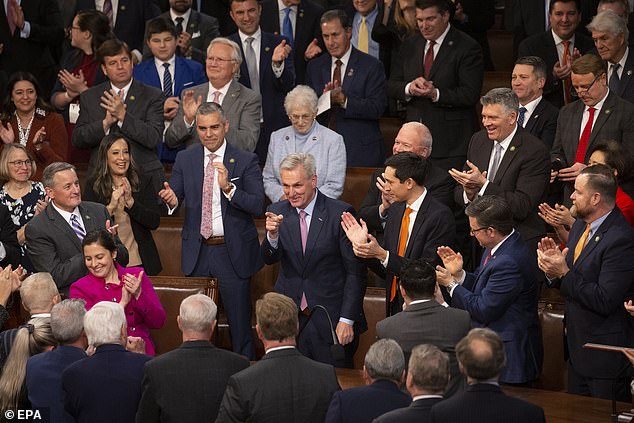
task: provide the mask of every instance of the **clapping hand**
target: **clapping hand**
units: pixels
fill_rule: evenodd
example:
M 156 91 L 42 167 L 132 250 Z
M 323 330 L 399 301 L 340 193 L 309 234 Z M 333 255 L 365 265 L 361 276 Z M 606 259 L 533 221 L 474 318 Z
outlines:
M 128 336 L 126 342 L 126 350 L 134 353 L 145 354 L 146 346 L 145 342 L 142 338 L 133 336 Z
M 565 258 L 569 250 L 567 247 L 561 252 L 553 239 L 548 237 L 542 239 L 538 244 L 537 254 L 538 256 L 538 266 L 546 275 L 549 279 L 562 278 L 569 270 Z
M 463 270 L 463 257 L 459 252 L 457 253 L 448 246 L 439 246 L 437 250 L 437 254 L 441 259 L 443 263 L 445 269 L 456 279 L 461 279 Z
M 133 275 L 128 273 L 123 276 L 122 284 L 123 283 L 122 295 L 120 303 L 124 308 L 128 304 L 132 297 L 138 299 L 141 294 L 141 282 L 144 272 L 145 271 L 141 271 L 137 277 Z
M 5 122 L 7 123 L 0 122 L 0 138 L 4 144 L 10 144 L 14 142 L 15 142 L 15 135 L 12 127 L 9 121 Z

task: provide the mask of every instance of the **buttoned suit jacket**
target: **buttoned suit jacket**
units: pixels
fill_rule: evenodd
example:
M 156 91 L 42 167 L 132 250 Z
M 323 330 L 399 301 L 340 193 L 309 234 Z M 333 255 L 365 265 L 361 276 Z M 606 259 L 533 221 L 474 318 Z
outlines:
M 401 390 L 397 384 L 390 380 L 384 379 L 379 379 L 368 385 L 356 387 L 335 392 L 330 403 L 326 416 L 325 423 L 343 423 L 347 422 L 370 423 L 375 418 L 385 413 L 398 408 L 407 407 L 411 402 L 410 396 Z
M 468 386 L 466 391 L 440 402 L 431 408 L 431 422 L 474 423 L 488 423 L 493 421 L 523 423 L 540 423 L 545 422 L 544 412 L 542 408 L 523 400 L 506 395 L 499 386 L 483 383 L 479 383 Z
M 471 317 L 472 327 L 486 327 L 496 332 L 504 342 L 507 359 L 507 363 L 500 376 L 501 381 L 509 383 L 523 383 L 536 379 L 541 370 L 542 354 L 541 338 L 538 332 L 536 270 L 534 264 L 527 259 L 531 253 L 528 247 L 521 239 L 516 231 L 504 242 L 487 261 L 486 257 L 491 251 L 486 248 L 481 263 L 474 273 L 467 273 L 464 282 L 455 288 L 452 295 L 452 306 L 468 311 Z
M 536 34 L 525 39 L 519 44 L 518 57 L 529 56 L 537 56 L 542 58 L 546 64 L 546 81 L 543 91 L 544 98 L 557 108 L 561 108 L 564 104 L 563 89 L 563 81 L 555 79 L 552 72 L 555 64 L 559 61 L 556 45 L 551 30 Z M 591 52 L 594 48 L 594 44 L 591 38 L 578 32 L 575 35 L 573 47 L 579 51 L 581 55 Z M 577 96 L 573 88 L 572 93 L 573 98 Z
M 627 362 L 625 356 L 582 348 L 583 344 L 588 342 L 622 346 L 632 345 L 632 330 L 629 316 L 623 308 L 623 302 L 631 297 L 634 274 L 634 233 L 618 208 L 615 207 L 589 240 L 574 264 L 573 261 L 575 248 L 585 229 L 586 223 L 578 219 L 571 228 L 568 245 L 569 251 L 566 262 L 570 270 L 563 278 L 554 281 L 554 285 L 559 287 L 565 301 L 567 345 L 571 364 L 577 373 L 590 378 L 608 378 L 623 377 L 621 373 Z
M 257 230 L 253 218 L 261 214 L 264 202 L 264 189 L 256 155 L 237 149 L 227 142 L 223 162 L 228 172 L 228 179 L 237 187 L 230 202 L 221 192 L 220 197 L 225 244 L 231 261 L 224 264 L 241 278 L 245 279 L 250 277 L 263 266 L 259 254 L 259 246 Z M 170 185 L 177 197 L 180 205 L 185 200 L 186 213 L 182 231 L 182 272 L 187 275 L 192 274 L 197 262 L 203 239 L 200 232 L 202 209 L 202 195 L 204 175 L 204 147 L 200 144 L 178 153 L 170 181 Z
M 323 8 L 318 4 L 310 0 L 301 0 L 297 8 L 297 16 L 293 43 L 292 43 L 296 81 L 297 84 L 303 84 L 305 80 L 307 62 L 304 58 L 304 54 L 306 49 L 313 40 L 317 39 L 323 51 L 323 43 L 321 35 L 320 18 L 323 13 Z M 264 0 L 262 3 L 262 10 L 260 20 L 260 25 L 263 31 L 275 34 L 280 34 L 280 19 L 279 8 L 277 0 Z
M 634 70 L 634 50 L 630 49 L 625 64 L 623 68 L 618 87 L 618 91 L 617 89 L 616 92 L 620 97 L 634 104 L 634 75 L 633 77 Z
M 137 423 L 150 423 L 160 422 L 187 423 L 210 422 L 215 421 L 226 386 L 230 376 L 248 367 L 249 363 L 247 359 L 237 354 L 217 348 L 207 341 L 198 340 L 185 342 L 178 348 L 153 359 L 145 365 L 142 394 L 136 418 Z M 178 392 L 178 397 L 173 393 Z
M 550 175 L 550 159 L 546 145 L 522 128 L 518 128 L 498 167 L 494 180 L 487 185 L 484 195 L 497 195 L 503 197 L 510 206 L 513 216 L 515 228 L 520 232 L 522 239 L 527 240 L 543 236 L 545 232 L 545 225 L 537 213 L 537 207 L 544 199 L 547 193 Z M 489 140 L 485 129 L 474 134 L 469 145 L 467 159 L 482 171 L 488 170 L 490 157 L 493 153 L 495 141 Z M 455 192 L 456 203 L 464 205 L 463 186 L 458 185 Z
M 403 42 L 392 68 L 390 79 L 388 83 L 388 95 L 392 98 L 406 101 L 406 120 L 420 122 L 426 125 L 436 139 L 443 141 L 435 143 L 431 154 L 431 158 L 440 158 L 466 156 L 469 137 L 480 128 L 475 108 L 479 100 L 484 76 L 484 65 L 482 52 L 478 43 L 465 33 L 451 27 L 448 32 L 433 62 L 428 79 L 439 89 L 440 97 L 439 102 L 432 102 L 430 98 L 412 97 L 408 101 L 405 94 L 406 85 L 417 78 L 423 76 L 423 60 L 426 41 L 419 33 L 407 39 Z
M 81 242 L 69 224 L 50 203 L 41 214 L 36 216 L 30 221 L 25 230 L 27 248 L 27 253 L 36 272 L 50 272 L 59 289 L 68 294 L 69 285 L 87 274 Z M 84 201 L 79 205 L 79 210 L 86 233 L 105 228 L 107 220 L 111 218 L 105 207 L 101 204 Z M 116 235 L 115 242 L 117 246 L 117 263 L 124 267 L 128 264 L 128 251 Z
M 244 86 L 234 79 L 231 83 L 221 105 L 229 125 L 229 129 L 225 138 L 235 147 L 248 152 L 254 151 L 260 133 L 260 121 L 261 99 L 260 94 Z M 165 142 L 168 147 L 175 148 L 184 144 L 187 147 L 200 142 L 195 125 L 190 128 L 185 125 L 182 104 L 182 94 L 181 102 L 176 116 L 165 134 Z M 209 90 L 209 82 L 191 88 L 195 99 L 201 98 L 206 103 Z
M 234 375 L 229 379 L 216 423 L 250 421 L 322 423 L 332 396 L 339 388 L 334 368 L 330 365 L 317 362 L 305 357 L 294 348 L 269 352 L 256 364 Z
M 375 423 L 428 423 L 432 421 L 430 415 L 432 406 L 433 406 L 443 400 L 442 398 L 428 398 L 414 401 L 407 407 L 394 410 L 382 415 L 372 421 Z
M 179 56 L 175 56 L 175 64 L 173 90 L 173 96 L 180 96 L 183 90 L 189 88 L 205 83 L 207 80 L 205 73 L 204 67 L 197 62 Z M 134 79 L 139 81 L 145 84 L 156 88 L 162 91 L 162 82 L 160 81 L 158 72 L 156 68 L 154 57 L 150 55 L 149 59 L 145 60 L 134 67 L 133 74 Z
M 379 121 L 387 105 L 385 72 L 382 64 L 376 59 L 371 56 L 351 47 L 351 53 L 345 71 L 341 76 L 342 82 L 342 90 L 347 99 L 346 109 L 339 107 L 319 116 L 320 121 L 327 125 L 331 113 L 336 113 L 336 128 L 332 129 L 344 136 L 348 166 L 377 167 L 382 166 L 385 160 L 385 151 L 383 137 L 379 125 Z M 325 53 L 320 56 L 311 60 L 307 66 L 306 82 L 320 97 L 326 84 L 332 80 L 332 59 L 329 54 Z
M 433 344 L 448 355 L 450 363 L 450 371 L 451 377 L 448 391 L 455 392 L 462 380 L 455 355 L 455 345 L 470 331 L 470 316 L 466 311 L 455 308 L 445 308 L 433 300 L 421 303 L 409 305 L 405 310 L 378 322 L 376 326 L 377 339 L 394 339 L 402 348 L 407 362 L 414 347 L 421 344 Z
M 549 152 L 552 149 L 554 142 L 557 126 L 557 122 L 559 110 L 543 98 L 537 105 L 527 122 L 525 122 L 524 130 L 530 133 L 541 140 L 546 146 Z

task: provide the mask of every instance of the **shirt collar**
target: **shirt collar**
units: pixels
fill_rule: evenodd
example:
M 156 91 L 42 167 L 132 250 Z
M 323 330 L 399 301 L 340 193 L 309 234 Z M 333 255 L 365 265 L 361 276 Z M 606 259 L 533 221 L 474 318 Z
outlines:
M 524 105 L 519 104 L 521 108 L 522 107 L 526 108 L 527 112 L 528 113 L 532 115 L 533 112 L 539 103 L 542 99 L 543 96 L 540 95 L 540 96 Z
M 499 143 L 502 147 L 503 148 L 503 152 L 507 150 L 510 144 L 518 129 L 518 125 L 516 123 L 513 131 L 504 139 L 500 142 Z M 495 139 L 493 142 L 496 143 Z
M 495 253 L 499 248 L 515 231 L 513 228 L 512 232 L 505 237 L 497 244 L 491 249 L 491 253 L 490 251 L 491 256 L 495 254 Z
M 449 31 L 452 25 L 448 24 L 447 27 L 443 33 L 435 40 L 434 40 L 437 45 L 440 46 L 441 46 Z M 428 42 L 430 41 L 428 40 L 427 40 Z
M 350 44 L 349 48 L 343 56 L 339 59 L 342 63 L 343 65 L 347 67 L 351 53 L 352 49 L 352 44 Z M 335 65 L 336 60 L 338 60 L 336 57 L 332 56 L 331 55 L 332 65 Z
M 267 354 L 271 352 L 288 349 L 294 349 L 297 347 L 293 346 L 281 346 L 279 347 L 274 347 L 269 349 L 265 351 L 265 354 Z
M 69 223 L 71 219 L 71 215 L 76 215 L 77 217 L 81 217 L 78 207 L 77 207 L 72 211 L 74 212 L 68 212 L 56 206 L 56 205 L 53 199 L 51 203 L 55 210 Z
M 609 215 L 612 211 L 609 212 L 590 223 L 590 229 L 589 233 L 588 238 L 594 234 Z
M 425 198 L 427 193 L 427 189 L 424 189 L 423 193 L 410 205 L 406 206 L 413 210 L 411 211 L 418 212 L 421 206 L 421 205 Z
M 248 37 L 253 37 L 255 42 L 259 43 L 261 38 L 261 29 L 259 26 L 258 28 L 254 34 L 250 35 L 244 34 L 243 32 L 239 31 L 238 30 L 238 34 L 240 38 L 243 45 L 245 44 Z
M 124 90 L 124 100 L 126 99 L 129 93 L 129 91 L 133 81 L 133 78 L 131 78 L 131 79 L 124 87 L 120 88 L 115 87 L 111 82 L 110 85 L 112 89 L 116 93 L 117 93 L 121 90 Z
M 162 68 L 164 63 L 169 63 L 170 66 L 175 66 L 175 55 L 176 57 L 175 53 L 169 60 L 165 62 L 155 57 L 154 56 L 154 61 L 157 68 Z
M 437 395 L 430 394 L 426 395 L 421 395 L 415 396 L 412 398 L 412 402 L 419 400 L 426 399 L 438 398 L 442 399 L 444 397 L 441 395 Z
M 420 300 L 415 300 L 411 301 L 408 305 L 408 307 L 413 305 L 428 302 L 432 300 L 430 299 L 418 299 Z
M 51 317 L 51 313 L 50 312 L 48 313 L 36 313 L 31 315 L 30 317 L 31 319 L 36 318 L 49 318 Z
M 606 93 L 602 99 L 593 106 L 592 106 L 595 110 L 597 112 L 601 111 L 601 110 L 606 99 L 610 92 L 609 89 L 606 92 Z M 586 105 L 584 109 L 584 113 L 588 111 L 590 107 Z
M 551 33 L 555 42 L 555 46 L 556 45 L 562 44 L 564 40 L 561 38 L 551 29 Z M 573 35 L 568 41 L 574 46 L 575 37 L 574 33 Z
M 308 216 L 312 216 L 318 193 L 317 190 L 316 190 L 313 198 L 309 204 L 303 209 L 305 211 Z M 302 209 L 298 208 L 296 208 L 297 212 L 299 213 Z
M 176 18 L 178 17 L 182 17 L 183 19 L 183 28 L 185 31 L 186 26 L 188 23 L 191 13 L 191 8 L 189 8 L 186 12 L 181 15 L 177 15 L 170 7 L 170 16 L 173 22 L 176 23 Z
M 378 4 L 375 4 L 375 8 L 369 13 L 365 16 L 366 23 L 367 22 L 372 22 L 378 14 Z M 359 12 L 356 12 L 355 14 L 357 18 L 359 23 L 362 21 L 363 17 Z
M 205 147 L 203 148 L 204 156 L 206 156 L 212 153 L 216 155 L 216 158 L 219 158 L 221 162 L 224 158 L 227 143 L 225 138 L 222 144 L 217 150 L 213 152 L 209 150 Z
M 284 9 L 288 8 L 281 0 L 277 0 L 278 8 L 282 15 L 283 13 L 284 15 Z M 297 10 L 298 6 L 299 5 L 289 5 L 291 6 L 287 6 L 293 10 Z
M 222 98 L 224 101 L 224 98 L 227 94 L 229 87 L 233 81 L 233 77 L 228 83 L 223 86 L 219 88 L 215 88 L 212 84 L 213 83 L 209 82 L 209 89 L 208 93 L 211 94 L 216 91 L 220 91 L 222 94 Z

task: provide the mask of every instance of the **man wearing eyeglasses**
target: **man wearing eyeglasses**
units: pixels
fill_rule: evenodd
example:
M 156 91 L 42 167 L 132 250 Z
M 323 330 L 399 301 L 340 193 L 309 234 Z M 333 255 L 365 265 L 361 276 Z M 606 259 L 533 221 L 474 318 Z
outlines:
M 564 192 L 564 202 L 569 207 L 572 185 L 588 159 L 588 153 L 595 142 L 611 139 L 623 144 L 634 153 L 634 105 L 622 99 L 615 93 L 609 90 L 607 80 L 606 63 L 598 56 L 587 54 L 573 62 L 571 75 L 572 85 L 579 96 L 578 100 L 562 108 L 560 112 L 554 144 L 551 154 L 551 161 L 560 161 L 563 167 L 560 171 L 551 170 L 551 182 L 557 179 L 567 183 Z
M 187 147 L 201 142 L 195 129 L 195 118 L 198 107 L 204 102 L 213 102 L 221 105 L 227 119 L 231 123 L 226 137 L 232 145 L 242 150 L 254 152 L 260 131 L 261 95 L 239 83 L 235 77 L 239 71 L 242 58 L 240 47 L 235 42 L 223 37 L 219 37 L 212 40 L 207 50 L 206 67 L 206 72 L 209 82 L 192 88 L 183 92 L 176 116 L 165 134 L 165 144 L 172 149 L 183 145 Z

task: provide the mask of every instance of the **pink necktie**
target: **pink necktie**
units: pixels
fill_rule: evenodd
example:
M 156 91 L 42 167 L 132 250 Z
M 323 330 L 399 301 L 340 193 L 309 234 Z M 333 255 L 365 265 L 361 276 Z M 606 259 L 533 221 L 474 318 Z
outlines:
M 300 210 L 299 214 L 300 216 L 300 230 L 302 246 L 302 251 L 305 253 L 307 238 L 307 234 L 308 230 L 307 226 L 306 217 L 307 213 L 303 210 Z M 302 296 L 300 304 L 300 310 L 305 310 L 308 306 L 306 297 L 304 292 Z
M 213 100 L 211 100 L 215 103 L 220 104 L 219 97 L 220 99 L 221 92 L 219 91 L 215 91 L 213 94 Z
M 214 174 L 213 160 L 217 157 L 214 153 L 208 154 L 209 161 L 205 169 L 203 185 L 201 221 L 200 234 L 206 239 L 210 237 L 213 233 L 212 219 L 213 215 L 212 210 Z
M 114 18 L 111 0 L 104 0 L 103 8 L 102 12 L 106 15 L 110 23 L 111 28 L 114 28 L 114 24 L 113 19 Z
M 15 13 L 13 0 L 8 0 L 7 5 L 6 15 L 11 35 L 12 36 L 14 35 L 16 28 L 16 26 L 14 22 L 14 17 Z

